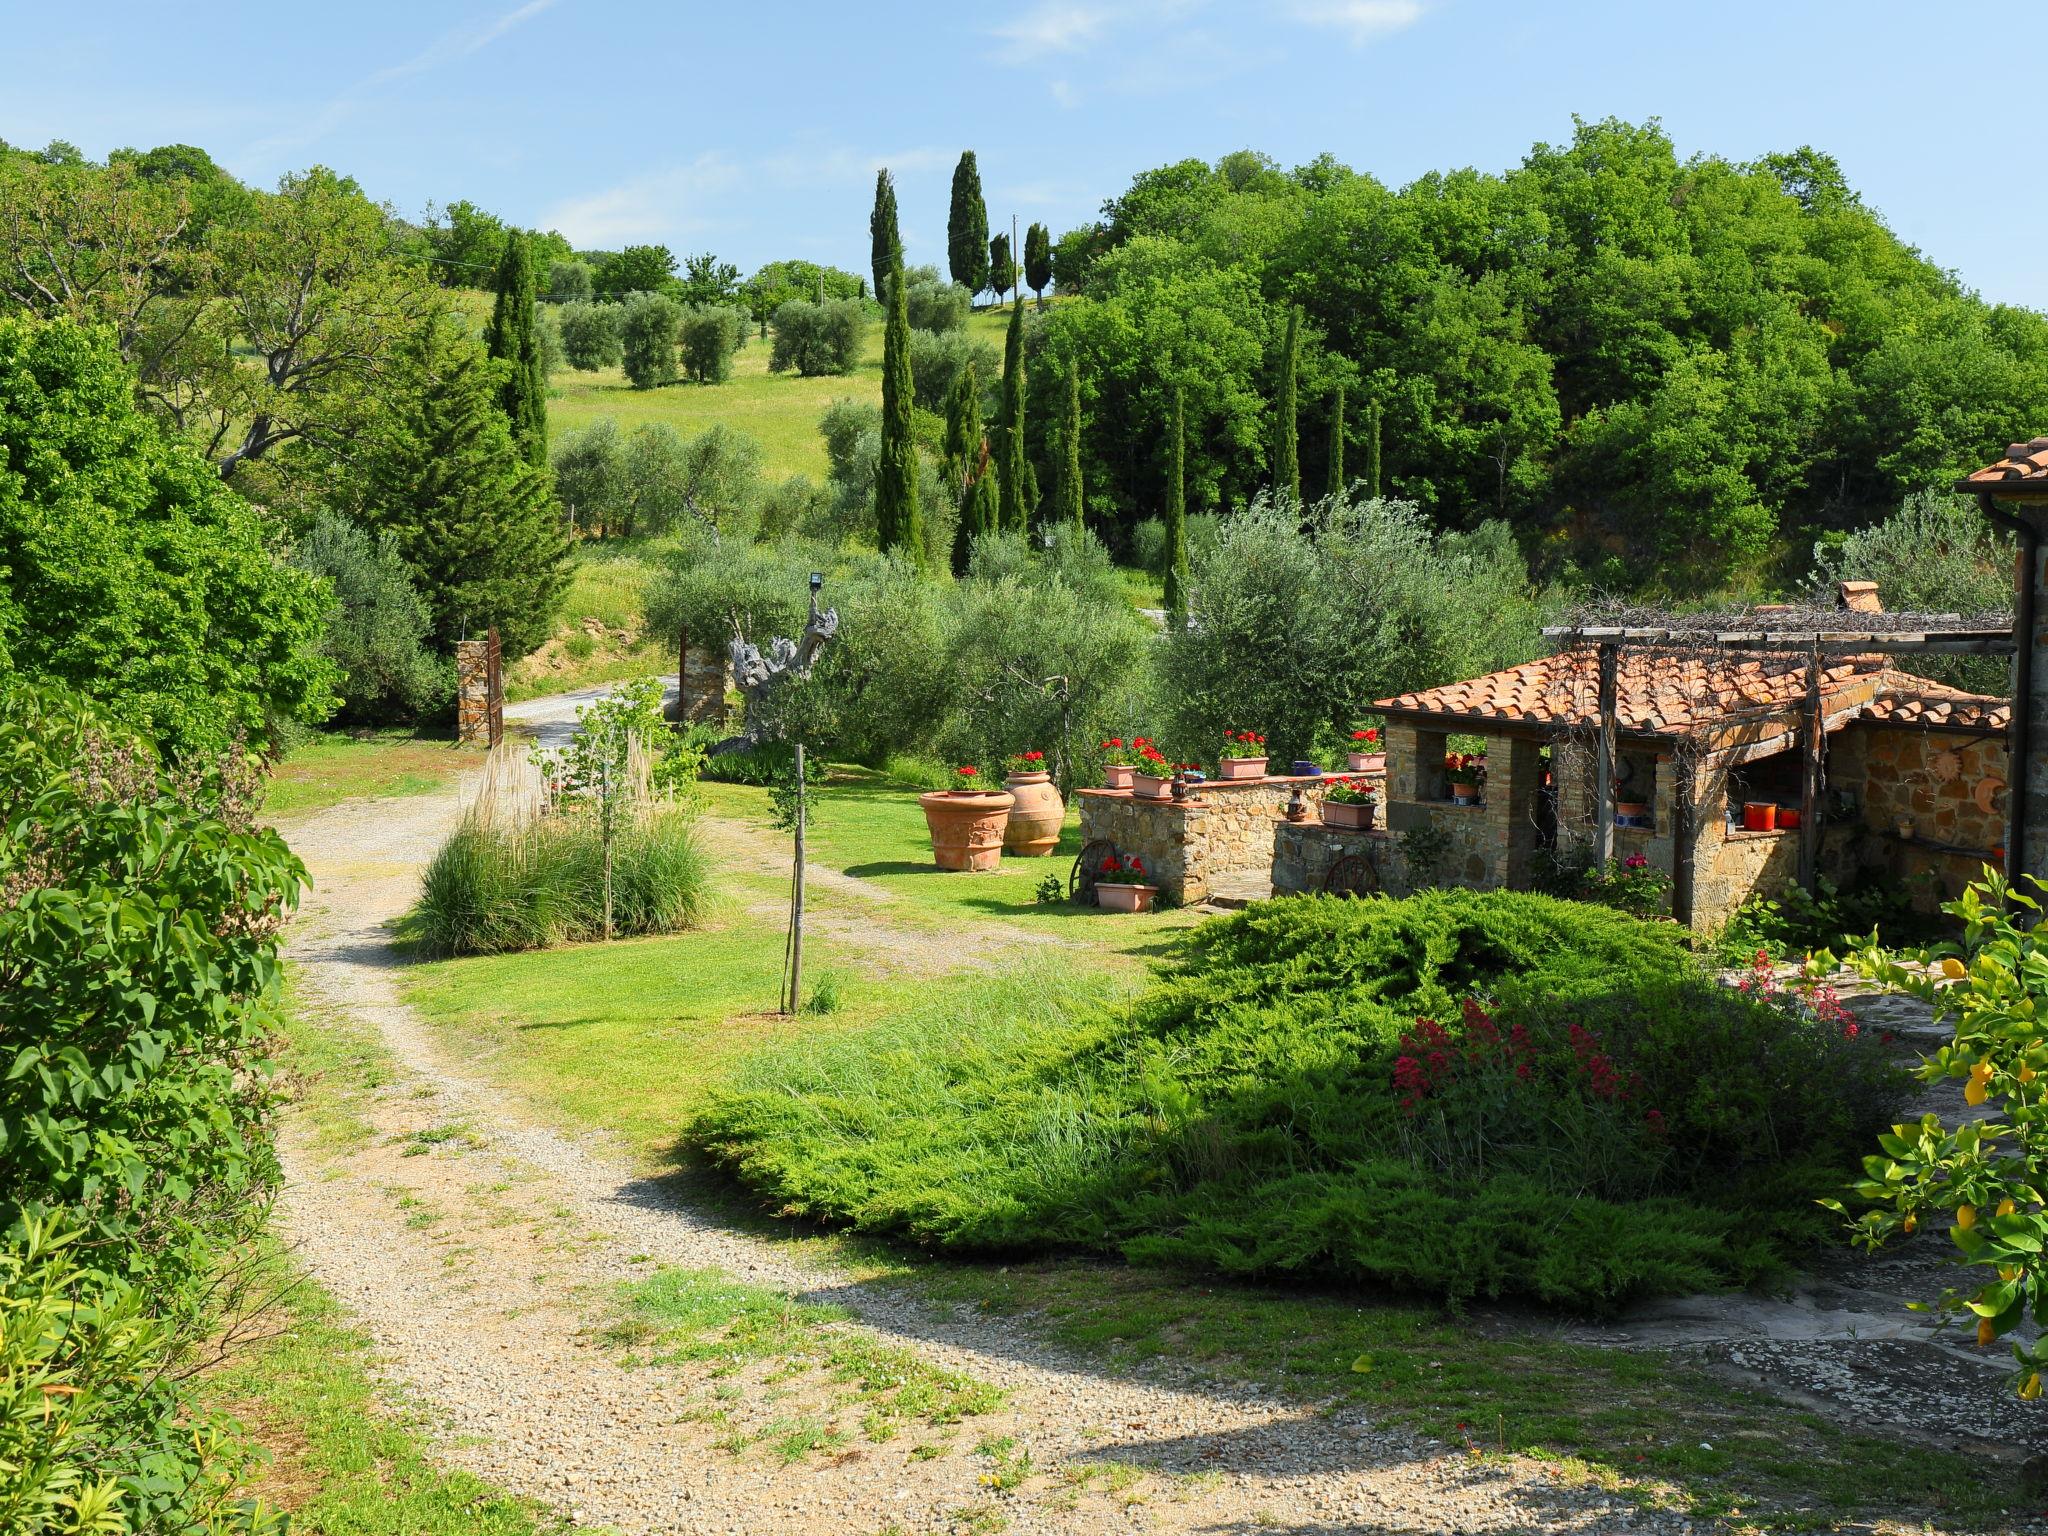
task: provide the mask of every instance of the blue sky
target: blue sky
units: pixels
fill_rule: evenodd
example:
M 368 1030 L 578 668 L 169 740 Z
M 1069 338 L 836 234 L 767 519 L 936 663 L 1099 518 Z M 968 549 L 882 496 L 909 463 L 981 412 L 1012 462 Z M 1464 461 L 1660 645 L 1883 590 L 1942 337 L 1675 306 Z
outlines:
M 347 172 L 407 214 L 465 196 L 518 223 L 559 228 L 584 246 L 660 240 L 680 253 L 709 248 L 747 268 L 796 255 L 866 270 L 866 216 L 877 164 L 896 170 L 909 258 L 942 263 L 947 184 L 959 150 L 977 150 L 993 222 L 1044 220 L 1057 232 L 1087 218 L 1140 168 L 1251 146 L 1291 166 L 1324 151 L 1396 185 L 1432 168 L 1512 166 L 1534 141 L 1568 138 L 1572 116 L 1660 117 L 1681 148 L 1743 158 L 1808 142 L 1831 151 L 1898 232 L 1991 299 L 2048 308 L 2048 201 L 2034 192 L 2044 134 L 2021 67 L 2039 8 L 2016 3 L 1672 3 L 1668 0 L 1051 0 L 1002 6 L 630 4 L 625 0 L 486 0 L 472 4 L 410 3 L 31 6 L 0 4 L 0 138 L 33 146 L 63 136 L 96 156 L 119 144 L 198 143 L 254 183 L 318 161 Z

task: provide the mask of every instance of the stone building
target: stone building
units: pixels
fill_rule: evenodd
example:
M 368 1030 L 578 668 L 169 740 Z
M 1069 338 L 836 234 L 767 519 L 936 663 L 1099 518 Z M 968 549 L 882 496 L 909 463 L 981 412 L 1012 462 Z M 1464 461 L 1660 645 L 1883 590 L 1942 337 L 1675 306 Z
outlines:
M 1314 890 L 1343 857 L 1369 859 L 1378 887 L 1398 891 L 1431 884 L 1520 889 L 1539 884 L 1551 860 L 1589 856 L 1596 830 L 1594 742 L 1599 725 L 1600 665 L 1596 647 L 1580 646 L 1496 674 L 1380 701 L 1388 757 L 1382 832 L 1370 835 L 1317 827 L 1286 827 L 1274 840 L 1276 890 Z M 1615 858 L 1640 855 L 1673 881 L 1673 916 L 1697 930 L 1712 930 L 1751 895 L 1780 893 L 1799 877 L 1801 828 L 1750 823 L 1802 807 L 1809 695 L 1806 656 L 1723 654 L 1630 646 L 1616 656 L 1613 800 L 1631 811 L 1613 827 Z M 1841 883 L 1928 875 L 1926 900 L 1936 900 L 2003 857 L 2008 705 L 1901 671 L 1878 656 L 1822 662 L 1816 691 L 1823 732 L 1813 845 L 1820 870 Z M 1444 765 L 1454 745 L 1472 751 L 1475 737 L 1486 767 L 1482 793 L 1474 805 L 1454 803 Z

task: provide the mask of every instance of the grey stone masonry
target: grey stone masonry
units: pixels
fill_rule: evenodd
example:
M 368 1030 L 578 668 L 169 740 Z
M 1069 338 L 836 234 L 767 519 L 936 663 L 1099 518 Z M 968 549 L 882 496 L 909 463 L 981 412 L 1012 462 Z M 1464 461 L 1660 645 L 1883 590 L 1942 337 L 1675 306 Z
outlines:
M 1251 873 L 1266 875 L 1273 859 L 1275 825 L 1285 825 L 1285 811 L 1296 787 L 1300 786 L 1310 818 L 1317 816 L 1326 780 L 1316 777 L 1270 776 L 1259 780 L 1211 781 L 1190 788 L 1186 801 L 1140 799 L 1127 790 L 1078 789 L 1083 843 L 1107 840 L 1123 855 L 1138 855 L 1166 902 L 1188 904 L 1204 900 L 1216 880 Z

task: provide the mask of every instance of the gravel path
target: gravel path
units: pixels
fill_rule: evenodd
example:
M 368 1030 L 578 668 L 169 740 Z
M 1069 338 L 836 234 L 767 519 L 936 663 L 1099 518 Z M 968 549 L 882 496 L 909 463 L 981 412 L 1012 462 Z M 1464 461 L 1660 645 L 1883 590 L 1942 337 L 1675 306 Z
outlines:
M 1108 1377 L 1002 1321 L 950 1311 L 808 1265 L 789 1246 L 731 1229 L 668 1186 L 639 1177 L 601 1137 L 575 1137 L 523 1119 L 471 1064 L 453 1058 L 402 1002 L 383 926 L 411 902 L 419 868 L 457 816 L 460 792 L 340 806 L 286 829 L 316 885 L 289 944 L 301 1001 L 377 1036 L 397 1066 L 353 1111 L 367 1133 L 341 1146 L 309 1115 L 287 1119 L 282 1227 L 304 1261 L 379 1347 L 386 1381 L 422 1407 L 447 1461 L 558 1508 L 578 1525 L 638 1533 L 1181 1532 L 1692 1531 L 1683 1518 L 1639 1512 L 1531 1461 L 1490 1462 L 1372 1425 L 1364 1415 L 1185 1379 Z M 881 1445 L 854 1438 L 784 1465 L 761 1443 L 730 1449 L 740 1439 L 845 1408 L 846 1386 L 815 1370 L 786 1376 L 772 1364 L 640 1366 L 593 1328 L 615 1283 L 665 1264 L 717 1270 L 854 1314 L 828 1329 L 910 1348 L 921 1360 L 1007 1389 L 1002 1407 L 954 1426 L 919 1426 Z M 1016 1444 L 1006 1464 L 975 1449 L 1001 1437 Z M 543 724 L 562 717 L 539 700 L 520 713 Z

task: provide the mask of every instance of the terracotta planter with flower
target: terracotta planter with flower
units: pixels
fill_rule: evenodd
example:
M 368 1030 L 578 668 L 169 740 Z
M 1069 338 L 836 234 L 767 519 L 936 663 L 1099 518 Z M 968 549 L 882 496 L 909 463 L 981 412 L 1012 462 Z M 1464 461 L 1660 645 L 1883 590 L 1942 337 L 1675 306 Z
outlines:
M 1483 755 L 1477 754 L 1452 754 L 1447 755 L 1444 761 L 1444 772 L 1450 799 L 1454 804 L 1467 806 L 1479 804 L 1486 771 Z
M 1004 851 L 1022 857 L 1043 857 L 1055 851 L 1060 839 L 1066 809 L 1062 798 L 1052 782 L 1042 751 L 1030 750 L 1009 759 L 1004 786 L 1014 798 L 1003 836 Z
M 979 769 L 971 764 L 957 769 L 953 788 L 919 795 L 919 803 L 927 819 L 935 864 L 942 870 L 988 872 L 998 867 L 1003 847 L 1005 829 L 1015 798 L 1005 790 L 981 788 Z
M 1352 732 L 1353 748 L 1348 752 L 1347 770 L 1356 773 L 1377 773 L 1385 770 L 1386 755 L 1380 746 L 1380 734 L 1378 728 L 1362 728 Z
M 1348 780 L 1336 780 L 1326 792 L 1321 809 L 1323 824 L 1334 829 L 1355 830 L 1369 830 L 1373 827 L 1377 800 L 1371 787 Z
M 1265 777 L 1269 758 L 1264 754 L 1265 739 L 1262 734 L 1249 731 L 1225 731 L 1223 754 L 1219 760 L 1219 779 L 1227 781 L 1238 780 L 1259 780 Z
M 1163 799 L 1170 798 L 1173 768 L 1161 751 L 1146 738 L 1138 737 L 1136 741 L 1139 762 L 1133 769 L 1131 788 L 1134 795 L 1140 798 Z
M 1141 858 L 1135 855 L 1121 857 L 1112 855 L 1105 857 L 1097 873 L 1094 888 L 1099 906 L 1104 910 L 1123 912 L 1144 912 L 1150 910 L 1158 887 L 1145 879 L 1147 873 Z
M 1131 788 L 1133 766 L 1123 758 L 1129 750 L 1122 738 L 1112 738 L 1101 742 L 1100 749 L 1105 756 L 1104 775 L 1104 787 L 1114 790 L 1122 790 Z

